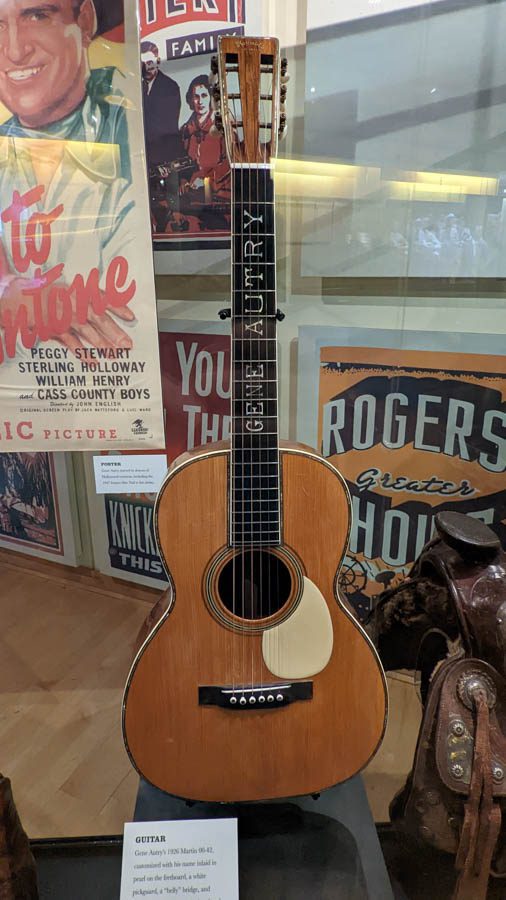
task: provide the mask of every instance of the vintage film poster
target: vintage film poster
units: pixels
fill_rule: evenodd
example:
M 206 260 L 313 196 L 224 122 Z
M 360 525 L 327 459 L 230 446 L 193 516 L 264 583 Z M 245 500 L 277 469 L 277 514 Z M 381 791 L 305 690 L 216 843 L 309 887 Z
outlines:
M 211 54 L 216 53 L 219 34 L 244 34 L 246 19 L 246 0 L 209 0 L 204 3 L 197 0 L 141 0 L 141 51 L 143 96 L 153 238 L 157 249 L 198 239 L 207 247 L 218 246 L 230 235 L 230 212 L 231 180 L 223 136 L 213 132 L 214 118 L 209 81 Z
M 0 416 L 0 449 L 11 452 L 157 447 L 164 444 L 155 297 L 142 131 L 142 105 L 136 5 L 118 0 L 68 0 L 31 7 L 23 0 L 7 0 L 0 4 Z M 20 53 L 20 40 L 31 52 Z
M 423 342 L 405 333 L 403 349 L 382 346 L 380 331 L 374 340 L 374 331 L 356 329 L 352 339 L 355 344 L 329 342 L 329 336 L 319 339 L 313 361 L 317 368 L 316 447 L 345 476 L 351 496 L 353 521 L 349 551 L 340 575 L 341 588 L 361 616 L 367 615 L 374 595 L 403 578 L 433 533 L 435 514 L 443 510 L 455 510 L 477 517 L 493 527 L 504 542 L 506 538 L 506 495 L 503 478 L 506 467 L 506 378 L 503 355 L 498 352 L 500 342 L 482 335 L 461 342 L 465 345 L 490 344 L 497 352 L 479 353 L 455 349 L 456 335 L 447 335 L 450 350 L 416 349 Z M 445 338 L 433 335 L 433 345 Z
M 68 481 L 64 457 L 46 453 L 0 453 L 0 547 L 68 564 L 76 564 L 76 551 L 69 502 Z
M 221 326 L 212 324 L 208 333 L 202 331 L 206 323 L 183 323 L 175 321 L 171 326 L 180 329 L 187 327 L 193 330 L 161 331 L 159 335 L 166 434 L 166 448 L 168 465 L 182 453 L 199 445 L 228 438 L 230 433 L 230 338 L 226 334 L 216 333 Z M 165 574 L 157 552 L 153 523 L 153 510 L 156 494 L 108 494 L 92 500 L 99 507 L 96 519 L 105 523 L 105 534 L 99 526 L 95 535 L 95 556 L 101 570 L 110 574 L 151 585 L 165 582 Z

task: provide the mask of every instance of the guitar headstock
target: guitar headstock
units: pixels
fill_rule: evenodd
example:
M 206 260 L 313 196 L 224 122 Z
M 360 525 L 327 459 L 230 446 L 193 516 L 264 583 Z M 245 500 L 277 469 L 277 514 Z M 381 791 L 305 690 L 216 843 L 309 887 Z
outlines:
M 262 38 L 227 36 L 219 36 L 218 55 L 212 59 L 211 66 L 214 81 L 213 94 L 216 103 L 222 103 L 215 116 L 215 126 L 224 132 L 227 154 L 230 165 L 269 164 L 277 154 L 278 142 L 286 127 L 286 115 L 284 111 L 284 102 L 286 95 L 286 59 L 280 60 L 279 43 L 276 38 Z

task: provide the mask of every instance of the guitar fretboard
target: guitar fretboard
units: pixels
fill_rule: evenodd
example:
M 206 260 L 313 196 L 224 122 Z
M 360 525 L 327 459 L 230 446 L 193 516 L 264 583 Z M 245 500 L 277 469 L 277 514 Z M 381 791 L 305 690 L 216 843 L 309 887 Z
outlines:
M 234 168 L 233 181 L 232 212 L 232 446 L 230 530 L 232 546 L 280 544 L 280 507 L 277 376 L 275 237 L 274 220 L 274 189 L 270 168 Z

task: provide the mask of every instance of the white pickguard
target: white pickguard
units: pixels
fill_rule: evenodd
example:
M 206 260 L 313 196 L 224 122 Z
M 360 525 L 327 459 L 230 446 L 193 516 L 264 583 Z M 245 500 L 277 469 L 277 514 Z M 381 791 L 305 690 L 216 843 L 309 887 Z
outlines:
M 271 673 L 277 677 L 289 679 L 310 677 L 322 671 L 329 661 L 333 647 L 333 631 L 331 617 L 326 603 L 319 589 L 308 579 L 304 577 L 302 598 L 295 612 L 282 624 L 264 632 L 262 643 L 262 651 L 265 664 Z

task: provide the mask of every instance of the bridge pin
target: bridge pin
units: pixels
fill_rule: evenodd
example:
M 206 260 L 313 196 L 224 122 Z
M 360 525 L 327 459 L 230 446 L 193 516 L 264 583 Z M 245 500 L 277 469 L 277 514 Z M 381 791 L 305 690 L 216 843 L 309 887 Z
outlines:
M 271 694 L 270 693 L 267 697 L 267 701 L 271 703 L 274 702 L 274 696 Z
M 276 697 L 276 699 L 278 702 L 282 702 L 284 700 L 284 696 L 282 694 L 278 694 Z
M 231 696 L 233 697 L 230 697 L 230 704 L 234 705 L 237 704 L 237 698 L 235 696 Z
M 245 696 L 241 697 L 239 702 L 241 706 L 247 705 L 247 701 L 245 697 L 243 697 Z
M 265 697 L 264 695 L 260 695 L 258 699 L 258 702 L 263 704 L 264 702 L 265 704 Z
M 250 695 L 249 702 L 252 706 L 253 705 L 256 703 L 256 698 L 252 695 L 251 697 Z

